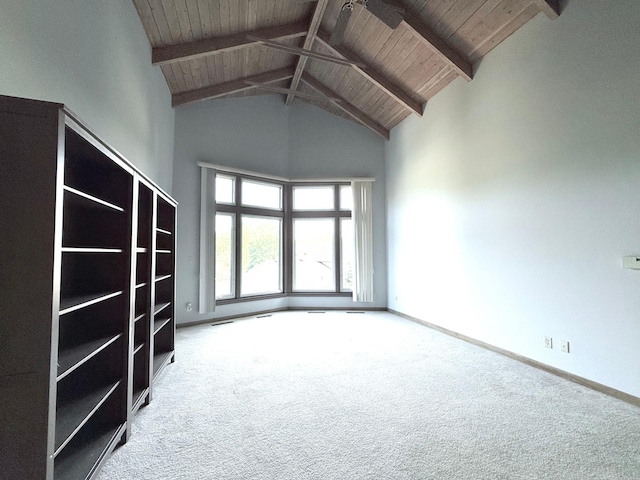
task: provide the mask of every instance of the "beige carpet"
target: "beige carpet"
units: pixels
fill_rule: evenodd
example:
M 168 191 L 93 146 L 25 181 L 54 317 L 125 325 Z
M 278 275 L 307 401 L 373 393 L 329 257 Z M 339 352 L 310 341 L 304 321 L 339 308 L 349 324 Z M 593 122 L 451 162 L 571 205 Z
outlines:
M 100 474 L 99 480 L 176 480 L 180 479 L 257 480 L 580 479 L 640 479 L 640 409 L 387 313 L 348 314 L 344 313 L 311 314 L 286 312 L 268 318 L 244 320 L 221 326 L 202 325 L 178 330 L 176 363 L 168 367 L 160 380 L 153 402 L 137 414 L 130 442 L 116 450 Z

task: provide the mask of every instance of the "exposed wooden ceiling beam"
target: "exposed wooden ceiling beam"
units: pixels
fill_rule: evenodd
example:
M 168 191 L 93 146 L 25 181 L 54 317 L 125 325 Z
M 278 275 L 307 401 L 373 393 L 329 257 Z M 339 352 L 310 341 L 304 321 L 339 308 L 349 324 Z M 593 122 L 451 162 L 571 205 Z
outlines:
M 339 98 L 335 97 L 329 97 L 322 95 L 315 95 L 300 91 L 301 90 L 293 91 L 290 89 L 272 86 L 251 81 L 244 81 L 249 85 L 255 86 L 257 88 L 279 93 L 289 94 L 314 100 L 330 102 L 338 102 L 343 101 Z
M 269 40 L 281 40 L 303 36 L 307 34 L 308 26 L 305 22 L 301 22 L 281 26 L 264 28 L 246 32 L 236 33 L 222 37 L 213 38 L 187 43 L 162 47 L 153 48 L 152 53 L 152 64 L 159 66 L 179 61 L 190 60 L 204 56 L 258 44 L 257 41 L 248 39 L 248 35 L 254 35 Z
M 348 60 L 355 62 L 352 66 L 359 73 L 385 92 L 400 104 L 412 112 L 421 117 L 423 114 L 423 109 L 421 104 L 413 99 L 375 68 L 369 65 L 364 69 L 359 67 L 358 64 L 366 63 L 353 52 L 343 45 L 339 45 L 333 46 L 329 44 L 330 34 L 322 29 L 318 33 L 316 39 L 336 54 Z
M 557 18 L 560 14 L 560 9 L 558 0 L 534 0 L 534 2 L 545 15 L 552 20 Z
M 293 77 L 294 71 L 293 66 L 284 68 L 214 85 L 175 94 L 172 97 L 172 106 L 174 107 L 198 101 L 217 98 L 256 87 L 245 83 L 248 81 L 262 84 L 275 82 L 288 79 Z
M 304 43 L 303 48 L 306 50 L 310 50 L 315 40 L 316 34 L 319 28 L 326 8 L 329 0 L 318 0 Z M 291 82 L 290 89 L 297 90 L 298 85 L 304 71 L 308 57 L 302 55 L 298 60 L 293 78 Z M 294 97 L 293 95 L 288 95 L 285 101 L 286 105 L 290 105 Z
M 336 97 L 340 99 L 340 102 L 332 102 L 340 109 L 360 123 L 374 132 L 387 140 L 389 139 L 389 131 L 376 122 L 370 117 L 358 109 L 346 100 L 326 86 L 314 77 L 305 72 L 301 76 L 302 81 L 326 97 Z
M 361 68 L 366 68 L 366 65 L 360 62 L 350 60 L 339 57 L 334 57 L 322 54 L 311 50 L 307 50 L 282 44 L 252 35 L 248 35 L 248 39 L 256 41 L 266 46 L 287 52 L 295 55 L 304 56 L 324 61 L 350 66 L 356 65 Z
M 463 77 L 468 81 L 472 80 L 473 74 L 472 65 L 460 54 L 443 40 L 432 30 L 414 16 L 407 13 L 402 23 L 409 30 L 423 43 L 432 50 L 456 71 L 458 75 Z

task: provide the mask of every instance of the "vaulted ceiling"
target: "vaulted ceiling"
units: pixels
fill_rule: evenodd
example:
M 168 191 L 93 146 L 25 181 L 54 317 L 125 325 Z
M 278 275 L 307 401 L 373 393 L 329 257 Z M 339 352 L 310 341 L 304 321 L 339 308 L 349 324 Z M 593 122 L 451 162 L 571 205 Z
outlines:
M 389 131 L 409 115 L 422 115 L 423 104 L 458 77 L 472 82 L 475 63 L 541 11 L 552 19 L 559 15 L 558 0 L 395 0 L 394 5 L 404 20 L 393 30 L 373 13 L 372 3 L 367 9 L 365 0 L 356 0 L 341 43 L 331 46 L 331 35 L 344 5 L 352 2 L 338 0 L 133 0 L 152 47 L 152 63 L 161 69 L 171 92 L 173 106 L 230 97 L 269 94 L 282 95 L 287 106 L 293 101 L 304 101 L 337 115 L 359 123 L 385 138 L 389 138 Z

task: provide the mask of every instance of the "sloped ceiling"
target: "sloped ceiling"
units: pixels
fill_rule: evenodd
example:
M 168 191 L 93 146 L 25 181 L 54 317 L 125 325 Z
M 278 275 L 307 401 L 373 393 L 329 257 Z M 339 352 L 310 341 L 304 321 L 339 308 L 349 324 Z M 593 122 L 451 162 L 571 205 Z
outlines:
M 338 116 L 353 120 L 385 138 L 389 138 L 389 131 L 409 115 L 422 115 L 423 104 L 458 77 L 472 82 L 474 64 L 533 17 L 542 12 L 552 19 L 560 15 L 557 0 L 397 0 L 393 2 L 404 19 L 394 30 L 370 12 L 364 0 L 356 1 L 341 44 L 331 46 L 329 38 L 346 0 L 133 0 L 152 47 L 152 63 L 161 68 L 173 97 L 173 106 L 227 97 L 271 94 L 282 95 L 287 106 L 294 100 L 307 102 Z

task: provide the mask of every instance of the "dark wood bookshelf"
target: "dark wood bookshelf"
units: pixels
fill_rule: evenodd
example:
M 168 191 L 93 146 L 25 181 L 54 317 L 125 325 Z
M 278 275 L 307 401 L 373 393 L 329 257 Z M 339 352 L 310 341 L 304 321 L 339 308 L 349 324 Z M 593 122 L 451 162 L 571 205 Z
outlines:
M 137 217 L 135 247 L 135 271 L 136 285 L 133 292 L 135 308 L 133 315 L 134 336 L 132 340 L 132 353 L 130 357 L 130 372 L 129 389 L 127 401 L 128 418 L 127 425 L 127 436 L 131 435 L 131 425 L 132 419 L 142 404 L 148 402 L 148 395 L 151 378 L 148 373 L 150 361 L 152 336 L 150 323 L 152 314 L 153 288 L 152 258 L 154 246 L 152 241 L 153 235 L 153 206 L 154 190 L 145 183 L 139 181 L 135 197 L 137 208 Z
M 174 357 L 176 203 L 132 164 L 82 124 L 63 104 L 0 96 L 0 176 L 6 180 L 0 190 L 0 221 L 9 226 L 0 237 L 0 250 L 7 261 L 3 266 L 3 290 L 0 305 L 8 339 L 0 367 L 0 377 L 7 392 L 0 403 L 1 478 L 51 480 L 89 480 L 94 477 L 111 451 L 130 436 L 132 417 L 143 404 L 150 402 L 154 375 Z M 155 327 L 160 320 L 167 321 L 156 334 Z M 154 316 L 158 307 L 162 307 L 159 317 Z
M 153 330 L 151 350 L 153 358 L 149 374 L 152 379 L 156 378 L 167 364 L 175 360 L 174 350 L 175 336 L 175 242 L 176 238 L 175 231 L 176 222 L 175 207 L 170 201 L 161 195 L 156 195 L 155 204 L 155 216 L 153 242 L 154 249 L 153 264 L 153 275 L 154 281 L 152 287 L 153 291 L 154 307 L 152 319 Z M 149 396 L 153 397 L 153 382 Z

